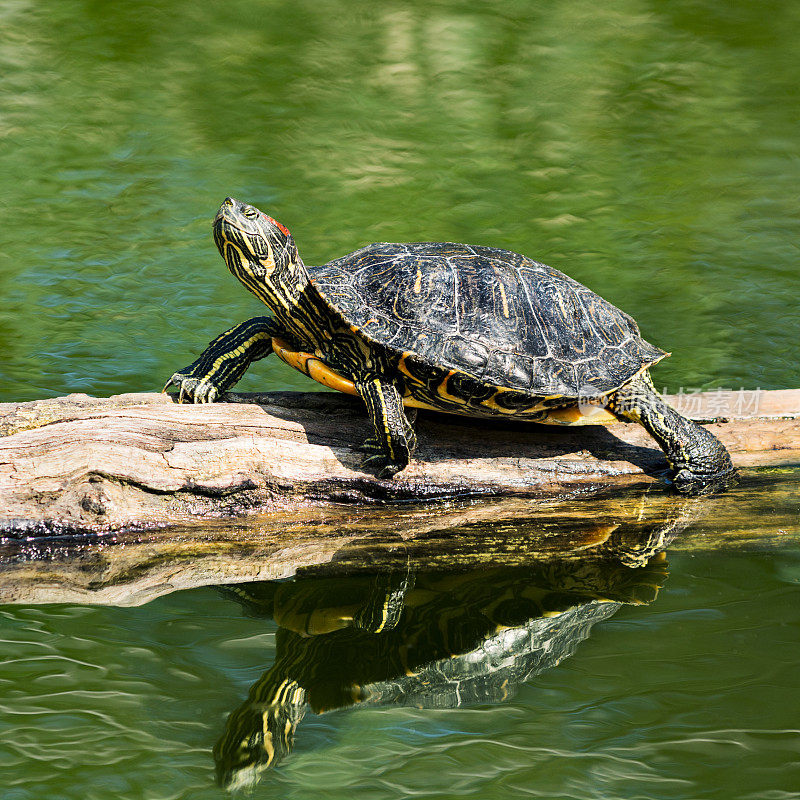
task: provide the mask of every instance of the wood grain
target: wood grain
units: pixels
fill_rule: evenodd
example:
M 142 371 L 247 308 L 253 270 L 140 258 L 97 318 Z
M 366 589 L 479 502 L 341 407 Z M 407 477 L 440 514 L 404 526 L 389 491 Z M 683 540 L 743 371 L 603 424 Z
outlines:
M 368 423 L 359 400 L 333 393 L 272 393 L 226 396 L 226 402 L 209 405 L 178 405 L 170 395 L 132 394 L 101 398 L 77 395 L 25 403 L 0 403 L 0 536 L 22 537 L 153 529 L 167 525 L 200 523 L 255 513 L 272 515 L 338 503 L 374 506 L 394 502 L 492 497 L 560 498 L 653 485 L 666 465 L 662 453 L 639 425 L 622 423 L 578 428 L 492 423 L 421 412 L 417 427 L 420 445 L 412 464 L 392 480 L 381 480 L 358 469 L 362 456 L 355 448 L 367 434 Z M 671 400 L 694 418 L 704 421 L 731 451 L 735 463 L 742 468 L 800 464 L 800 389 L 746 395 L 736 392 L 682 396 Z

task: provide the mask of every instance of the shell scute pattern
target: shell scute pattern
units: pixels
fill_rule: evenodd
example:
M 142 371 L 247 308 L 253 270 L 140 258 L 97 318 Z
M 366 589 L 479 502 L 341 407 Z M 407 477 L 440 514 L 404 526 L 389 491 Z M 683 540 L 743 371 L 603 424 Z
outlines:
M 540 324 L 546 332 L 545 336 L 550 348 L 550 352 L 555 359 L 566 361 L 580 359 L 596 358 L 602 346 L 596 335 L 589 316 L 581 303 L 578 293 L 567 282 L 558 282 L 549 276 L 538 283 L 536 297 Z
M 429 364 L 414 353 L 405 353 L 400 364 L 400 371 L 412 379 L 425 385 L 431 393 L 436 394 L 438 389 L 448 377 L 449 371 L 439 366 Z
M 374 314 L 364 323 L 363 328 L 364 333 L 372 339 L 379 341 L 386 341 L 396 330 L 396 325 L 384 316 L 379 314 Z
M 533 360 L 516 354 L 503 351 L 494 350 L 483 379 L 495 385 L 517 387 L 527 389 L 532 387 L 535 376 L 533 364 Z
M 523 411 L 529 409 L 531 405 L 531 395 L 526 392 L 511 390 L 505 390 L 497 393 L 493 398 L 494 402 L 498 407 L 512 412 L 517 411 Z
M 441 350 L 441 357 L 446 364 L 455 364 L 460 361 L 463 369 L 473 376 L 488 380 L 487 374 L 490 355 L 494 355 L 488 348 L 478 342 L 474 342 L 462 336 L 455 336 L 443 342 Z M 433 354 L 425 353 L 429 357 Z
M 587 315 L 593 324 L 593 328 L 599 340 L 606 344 L 617 345 L 622 341 L 630 336 L 639 336 L 638 326 L 629 316 L 614 308 L 617 313 L 611 313 L 607 302 L 593 293 L 585 292 L 581 299 Z
M 422 330 L 413 335 L 408 347 L 408 351 L 417 353 L 422 352 L 427 353 L 430 359 L 436 361 L 441 357 L 442 350 L 445 349 L 448 343 L 444 342 L 440 336 L 436 336 L 431 332 L 426 330 Z
M 575 366 L 558 359 L 547 358 L 536 360 L 536 367 L 539 371 L 537 386 L 537 391 L 545 395 L 570 396 L 577 393 L 573 387 L 581 387 L 577 380 Z
M 589 386 L 598 394 L 609 393 L 667 354 L 642 339 L 636 323 L 627 315 L 579 283 L 555 269 L 512 252 L 494 248 L 445 243 L 381 244 L 370 245 L 325 265 L 308 268 L 315 288 L 332 308 L 367 339 L 403 356 L 408 375 L 425 383 L 434 392 L 449 394 L 462 403 L 486 396 L 485 386 L 508 391 L 497 392 L 490 402 L 511 409 L 524 395 L 529 406 L 531 396 L 577 398 Z M 455 381 L 447 375 L 455 370 L 461 376 Z
M 590 396 L 597 393 L 596 388 L 604 383 L 608 374 L 614 370 L 609 368 L 608 364 L 603 365 L 601 361 L 590 361 L 588 362 L 581 362 L 574 365 L 575 379 L 575 383 L 581 390 L 581 394 Z M 635 374 L 637 370 L 633 369 L 630 374 Z

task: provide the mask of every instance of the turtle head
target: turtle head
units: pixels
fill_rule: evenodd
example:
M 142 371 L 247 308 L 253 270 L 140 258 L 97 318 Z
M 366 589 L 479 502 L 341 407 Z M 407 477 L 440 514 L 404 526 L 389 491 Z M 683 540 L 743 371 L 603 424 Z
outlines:
M 279 679 L 275 681 L 271 670 L 252 688 L 250 698 L 228 717 L 223 735 L 213 748 L 218 783 L 227 789 L 234 790 L 253 787 L 264 772 L 280 763 L 293 749 L 295 730 L 305 711 L 305 691 L 293 680 Z
M 227 197 L 221 206 L 213 222 L 214 239 L 222 256 L 231 272 L 250 289 L 254 291 L 254 284 L 259 287 L 262 282 L 285 274 L 301 263 L 293 237 L 287 228 L 252 205 Z

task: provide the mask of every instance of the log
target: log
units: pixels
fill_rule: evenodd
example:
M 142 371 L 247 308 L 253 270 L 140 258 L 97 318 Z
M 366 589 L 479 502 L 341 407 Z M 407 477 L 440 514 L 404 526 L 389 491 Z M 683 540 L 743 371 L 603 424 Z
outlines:
M 28 537 L 152 530 L 163 526 L 188 525 L 256 513 L 274 517 L 338 503 L 376 505 L 387 503 L 491 497 L 561 498 L 654 485 L 665 466 L 663 454 L 640 426 L 621 422 L 605 426 L 566 427 L 487 422 L 423 412 L 417 425 L 420 446 L 411 465 L 390 481 L 359 470 L 362 454 L 356 450 L 369 426 L 360 400 L 342 394 L 277 392 L 265 394 L 231 394 L 213 405 L 178 405 L 170 394 L 130 394 L 101 399 L 80 395 L 23 403 L 0 403 L 0 537 Z M 760 393 L 718 392 L 667 398 L 691 417 L 703 421 L 726 444 L 739 468 L 800 464 L 800 389 Z
M 177 590 L 247 581 L 285 579 L 296 574 L 336 574 L 383 570 L 444 571 L 529 565 L 559 559 L 619 557 L 612 544 L 626 542 L 630 553 L 638 546 L 670 552 L 754 548 L 762 552 L 800 544 L 800 468 L 774 468 L 746 473 L 741 484 L 723 495 L 694 499 L 681 498 L 657 487 L 645 487 L 586 498 L 533 500 L 515 497 L 394 506 L 318 505 L 288 511 L 257 514 L 235 520 L 213 519 L 204 524 L 92 537 L 81 536 L 8 540 L 0 546 L 0 603 L 63 603 L 139 605 Z

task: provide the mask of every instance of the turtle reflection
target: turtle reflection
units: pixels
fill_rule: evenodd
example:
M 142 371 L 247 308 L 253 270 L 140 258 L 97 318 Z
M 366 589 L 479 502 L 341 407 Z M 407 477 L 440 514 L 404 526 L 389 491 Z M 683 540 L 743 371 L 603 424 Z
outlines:
M 399 705 L 438 709 L 501 702 L 510 697 L 518 685 L 570 656 L 595 623 L 608 618 L 623 604 L 642 604 L 652 602 L 667 575 L 664 553 L 657 553 L 670 537 L 649 535 L 605 545 L 593 558 L 548 560 L 531 566 L 481 569 L 456 573 L 404 570 L 373 575 L 300 577 L 286 583 L 260 582 L 225 587 L 253 616 L 273 616 L 278 625 L 275 664 L 251 688 L 248 699 L 232 713 L 214 750 L 219 781 L 230 789 L 253 785 L 264 770 L 277 764 L 291 752 L 296 728 L 308 708 L 316 714 L 356 705 Z

